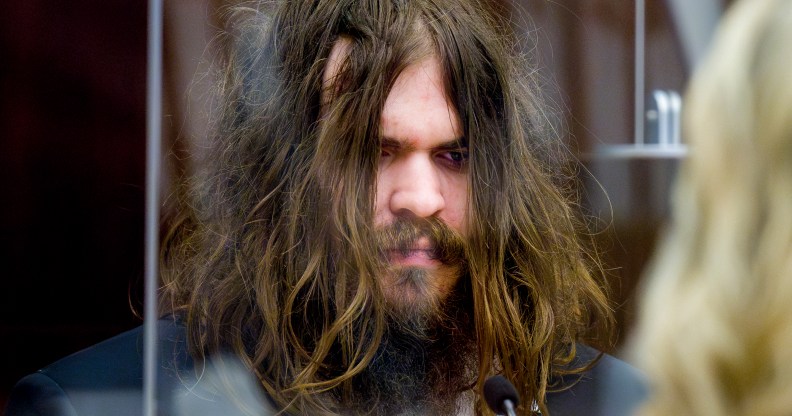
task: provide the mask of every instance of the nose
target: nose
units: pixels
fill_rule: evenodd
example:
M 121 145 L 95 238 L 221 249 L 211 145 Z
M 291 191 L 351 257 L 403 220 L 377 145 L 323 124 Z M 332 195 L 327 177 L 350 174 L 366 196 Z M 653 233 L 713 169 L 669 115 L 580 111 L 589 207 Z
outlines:
M 421 155 L 417 154 L 389 167 L 387 174 L 392 184 L 390 197 L 388 202 L 391 213 L 394 217 L 411 217 L 426 218 L 438 215 L 446 205 L 442 190 L 441 177 L 429 155 Z

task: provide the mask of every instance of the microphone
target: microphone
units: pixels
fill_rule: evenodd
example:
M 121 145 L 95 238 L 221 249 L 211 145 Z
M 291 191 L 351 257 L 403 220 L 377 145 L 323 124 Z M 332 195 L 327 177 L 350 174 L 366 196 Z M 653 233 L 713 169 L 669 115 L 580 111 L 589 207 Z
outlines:
M 519 396 L 514 386 L 504 377 L 500 375 L 496 375 L 486 380 L 483 388 L 484 398 L 491 410 L 499 415 L 516 416 L 516 408 L 519 404 Z

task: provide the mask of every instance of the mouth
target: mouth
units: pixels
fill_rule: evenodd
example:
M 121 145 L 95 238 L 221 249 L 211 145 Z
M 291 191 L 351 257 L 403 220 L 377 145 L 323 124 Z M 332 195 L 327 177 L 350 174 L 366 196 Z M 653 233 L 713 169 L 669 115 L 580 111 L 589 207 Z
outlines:
M 434 269 L 440 267 L 461 264 L 464 260 L 464 242 L 460 236 L 444 224 L 440 223 L 415 224 L 401 220 L 384 227 L 378 235 L 381 259 L 391 267 L 396 268 L 413 268 Z
M 411 267 L 432 268 L 441 264 L 435 248 L 426 241 L 420 241 L 410 247 L 400 248 L 394 248 L 387 250 L 388 259 L 392 265 L 402 267 Z

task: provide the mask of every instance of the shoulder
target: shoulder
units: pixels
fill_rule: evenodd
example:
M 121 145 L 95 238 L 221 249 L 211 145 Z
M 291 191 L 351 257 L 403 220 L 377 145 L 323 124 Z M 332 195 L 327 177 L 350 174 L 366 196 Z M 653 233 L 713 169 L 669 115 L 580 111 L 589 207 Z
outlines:
M 77 415 L 68 397 L 61 387 L 53 380 L 47 376 L 40 373 L 35 373 L 22 378 L 15 386 L 8 401 L 5 416 L 35 416 L 42 415 L 65 416 L 73 416 Z
M 143 327 L 138 327 L 64 358 L 20 380 L 11 392 L 6 411 L 6 416 L 35 415 L 58 415 L 121 414 L 138 415 L 142 413 L 143 350 Z M 186 346 L 184 326 L 172 318 L 158 320 L 159 352 L 161 367 L 167 371 L 160 372 L 160 387 L 168 388 L 178 377 L 177 371 L 190 367 Z
M 583 414 L 595 416 L 599 415 L 618 416 L 632 415 L 639 404 L 645 400 L 648 392 L 643 374 L 627 363 L 607 354 L 603 354 L 592 348 L 578 344 L 577 353 L 573 365 L 577 366 L 581 364 L 594 363 L 587 371 L 579 374 L 571 374 L 558 377 L 554 379 L 547 395 L 548 406 L 554 416 L 577 415 Z

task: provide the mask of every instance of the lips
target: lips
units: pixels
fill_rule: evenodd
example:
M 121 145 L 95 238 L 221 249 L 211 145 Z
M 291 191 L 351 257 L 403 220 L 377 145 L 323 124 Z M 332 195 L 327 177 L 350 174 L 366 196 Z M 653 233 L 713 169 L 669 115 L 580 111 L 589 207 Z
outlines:
M 423 237 L 408 247 L 400 248 L 392 248 L 387 251 L 391 264 L 402 266 L 419 267 L 424 267 L 435 266 L 441 263 L 438 259 L 439 257 L 434 244 L 431 243 L 428 238 Z
M 392 265 L 407 267 L 430 267 L 439 265 L 440 263 L 434 250 L 389 250 L 389 259 Z
M 439 219 L 432 217 L 421 220 L 399 218 L 393 223 L 382 227 L 377 234 L 377 244 L 383 259 L 392 266 L 432 268 L 443 265 L 459 265 L 465 261 L 464 239 Z

